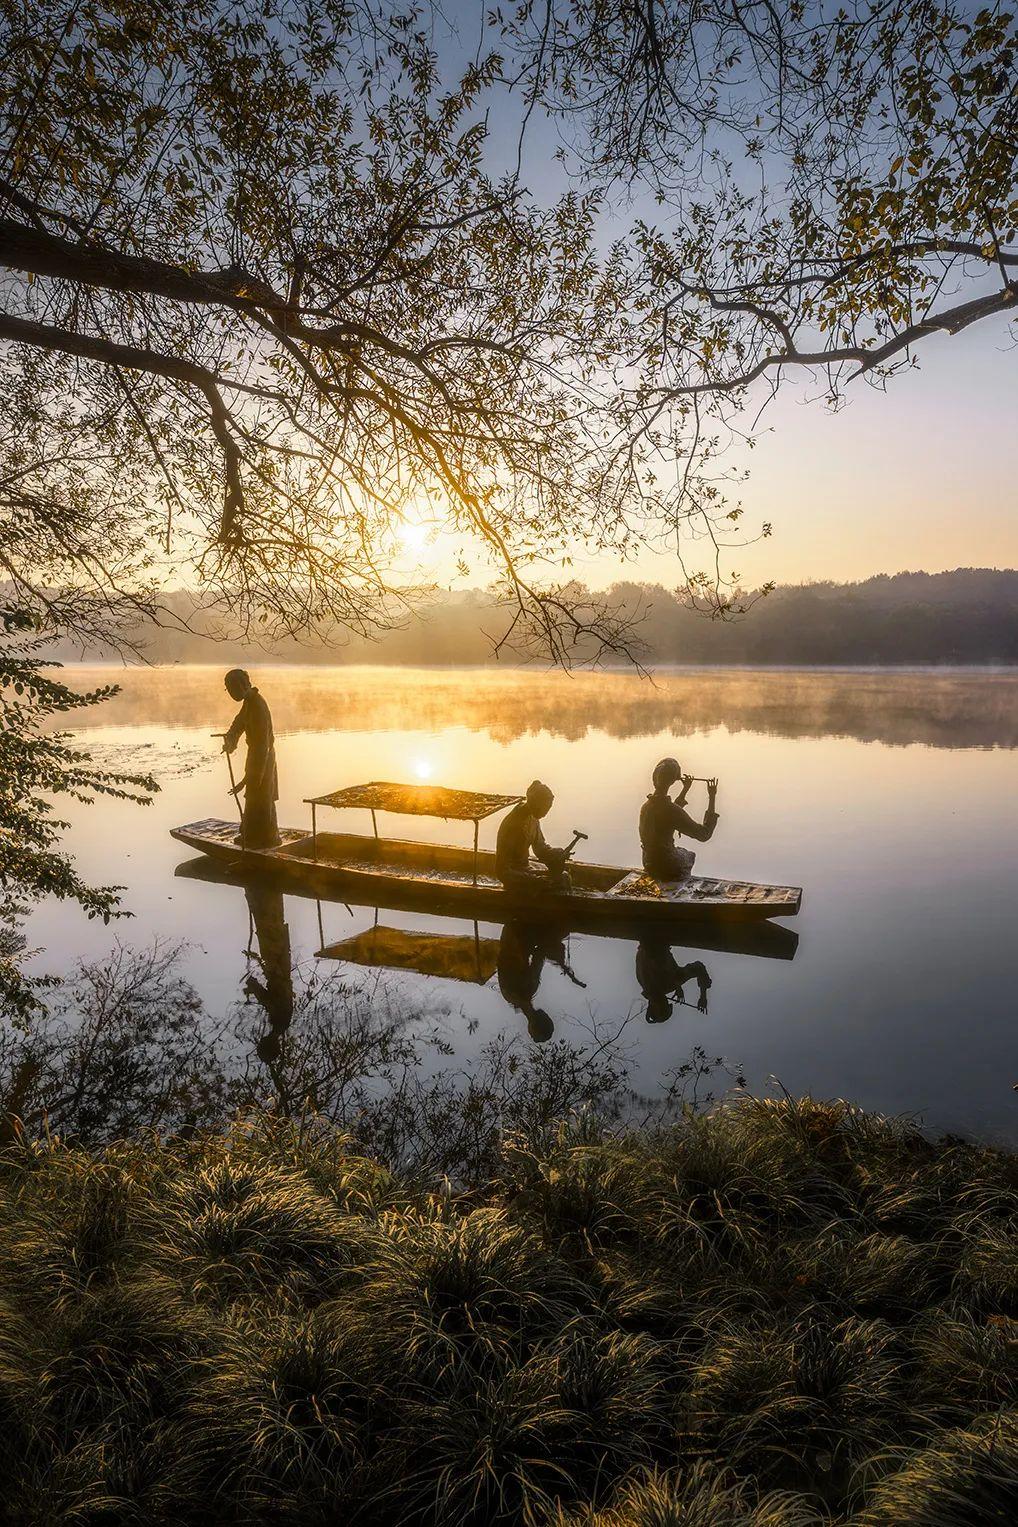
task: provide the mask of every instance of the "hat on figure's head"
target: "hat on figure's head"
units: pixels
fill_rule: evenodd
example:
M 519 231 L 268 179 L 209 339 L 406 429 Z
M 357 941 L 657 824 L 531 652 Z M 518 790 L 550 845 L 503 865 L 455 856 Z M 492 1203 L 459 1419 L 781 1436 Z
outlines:
M 530 784 L 526 794 L 526 802 L 537 815 L 544 815 L 550 808 L 554 800 L 554 795 L 550 788 L 538 779 Z
M 232 698 L 239 700 L 243 698 L 247 691 L 252 687 L 250 677 L 244 669 L 236 668 L 227 672 L 224 680 L 225 688 Z
M 668 757 L 663 759 L 655 766 L 652 777 L 653 786 L 657 789 L 669 787 L 681 778 L 681 768 L 679 762 L 674 757 Z
M 531 1039 L 537 1043 L 543 1043 L 552 1037 L 554 1030 L 554 1023 L 550 1016 L 544 1009 L 533 1009 L 528 1019 L 528 1032 Z
M 652 1024 L 665 1022 L 671 1017 L 673 1009 L 667 994 L 661 993 L 653 996 L 649 999 L 645 1017 L 647 1022 Z

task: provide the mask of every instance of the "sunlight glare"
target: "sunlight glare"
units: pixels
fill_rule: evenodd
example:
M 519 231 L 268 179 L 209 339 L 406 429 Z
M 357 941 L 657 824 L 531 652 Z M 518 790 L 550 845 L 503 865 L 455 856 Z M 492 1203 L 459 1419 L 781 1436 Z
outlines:
M 430 779 L 433 773 L 433 766 L 430 760 L 423 757 L 419 757 L 414 762 L 413 767 L 415 773 L 420 780 L 426 780 Z
M 407 522 L 400 526 L 398 534 L 405 549 L 411 552 L 418 553 L 423 550 L 428 540 L 430 531 L 428 525 L 414 522 Z

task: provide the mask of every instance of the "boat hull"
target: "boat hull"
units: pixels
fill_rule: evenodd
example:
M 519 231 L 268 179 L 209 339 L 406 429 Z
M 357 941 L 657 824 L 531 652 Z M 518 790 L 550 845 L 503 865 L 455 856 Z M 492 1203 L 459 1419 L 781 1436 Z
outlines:
M 639 872 L 611 866 L 572 862 L 569 867 L 573 888 L 569 893 L 541 892 L 536 896 L 507 889 L 494 877 L 494 855 L 450 847 L 351 834 L 319 834 L 317 840 L 299 831 L 284 830 L 279 848 L 260 850 L 243 848 L 235 842 L 236 825 L 212 819 L 171 830 L 176 840 L 216 861 L 326 899 L 348 900 L 367 905 L 400 905 L 452 912 L 493 922 L 538 916 L 592 924 L 622 919 L 642 924 L 725 923 L 742 924 L 796 915 L 802 902 L 800 889 L 697 877 L 678 884 L 658 883 Z

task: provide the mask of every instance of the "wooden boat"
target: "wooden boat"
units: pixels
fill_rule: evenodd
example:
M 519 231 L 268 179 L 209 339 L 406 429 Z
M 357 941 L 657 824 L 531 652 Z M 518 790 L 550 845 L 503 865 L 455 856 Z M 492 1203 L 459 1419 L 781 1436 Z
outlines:
M 553 921 L 562 936 L 578 933 L 635 943 L 652 931 L 654 938 L 663 938 L 683 948 L 785 960 L 794 959 L 800 937 L 792 927 L 771 918 L 746 921 L 687 921 L 684 917 L 674 929 L 665 924 L 647 924 L 645 920 L 620 914 L 608 917 L 602 909 L 596 919 L 585 918 L 581 908 Z M 175 868 L 175 877 L 211 884 L 241 887 L 254 883 L 286 895 L 317 901 L 321 912 L 328 905 L 358 906 L 374 912 L 385 910 L 411 913 L 425 911 L 430 915 L 471 920 L 461 907 L 445 905 L 441 900 L 429 900 L 423 908 L 419 897 L 407 896 L 398 881 L 390 885 L 379 895 L 365 896 L 349 888 L 325 893 L 277 872 L 269 865 L 250 865 L 236 859 L 210 857 L 203 854 L 184 861 Z M 528 917 L 518 916 L 517 921 L 534 921 L 535 911 L 532 907 Z M 480 919 L 497 926 L 500 919 Z
M 195 851 L 242 866 L 247 872 L 270 873 L 284 884 L 302 887 L 319 897 L 386 906 L 395 891 L 403 904 L 494 921 L 530 916 L 591 924 L 624 918 L 644 924 L 743 923 L 796 915 L 801 905 L 801 889 L 695 876 L 680 882 L 659 882 L 640 870 L 574 861 L 569 864 L 571 889 L 563 894 L 541 891 L 539 897 L 506 888 L 495 875 L 495 855 L 477 848 L 478 823 L 518 798 L 375 781 L 311 800 L 313 829 L 310 834 L 294 829 L 283 830 L 279 847 L 253 850 L 237 842 L 237 824 L 211 818 L 174 829 L 171 836 Z M 378 809 L 473 822 L 474 849 L 381 837 L 377 832 Z M 319 832 L 315 810 L 325 806 L 354 806 L 371 811 L 375 835 Z

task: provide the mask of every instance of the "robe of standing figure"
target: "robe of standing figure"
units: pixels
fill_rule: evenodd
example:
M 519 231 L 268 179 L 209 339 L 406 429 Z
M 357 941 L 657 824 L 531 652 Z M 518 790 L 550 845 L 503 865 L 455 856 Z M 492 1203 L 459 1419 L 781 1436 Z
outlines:
M 278 785 L 272 721 L 268 706 L 256 687 L 252 687 L 248 692 L 234 721 L 226 735 L 225 744 L 228 751 L 232 751 L 242 735 L 245 739 L 247 751 L 245 771 L 245 783 L 241 833 L 243 845 L 249 848 L 274 847 L 279 841 L 276 813 Z

